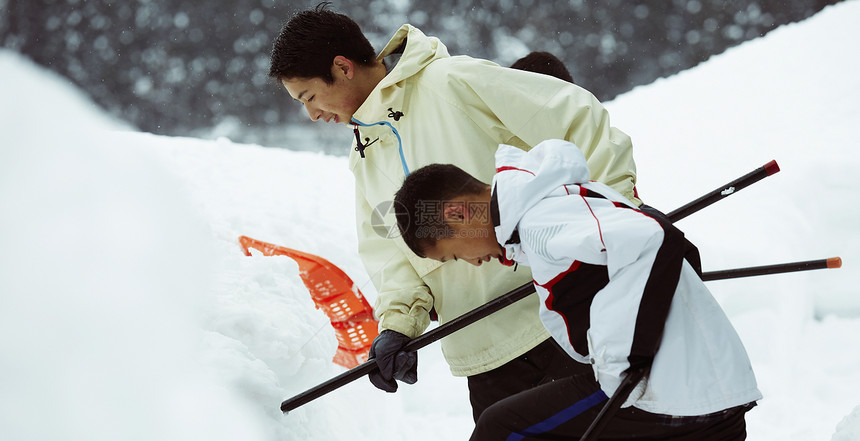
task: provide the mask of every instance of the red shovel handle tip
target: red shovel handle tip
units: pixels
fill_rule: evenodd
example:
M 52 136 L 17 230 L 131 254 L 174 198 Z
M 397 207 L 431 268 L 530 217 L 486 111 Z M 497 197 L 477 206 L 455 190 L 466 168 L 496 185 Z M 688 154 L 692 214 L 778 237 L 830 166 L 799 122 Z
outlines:
M 841 268 L 842 264 L 842 261 L 840 257 L 833 257 L 827 259 L 827 268 Z
M 772 175 L 780 171 L 780 169 L 776 161 L 772 160 L 763 166 L 768 176 Z

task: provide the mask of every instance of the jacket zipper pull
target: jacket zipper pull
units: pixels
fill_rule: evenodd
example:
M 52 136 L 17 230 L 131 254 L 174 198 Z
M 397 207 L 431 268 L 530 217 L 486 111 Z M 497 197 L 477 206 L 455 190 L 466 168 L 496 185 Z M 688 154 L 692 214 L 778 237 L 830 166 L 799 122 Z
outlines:
M 358 131 L 358 125 L 354 125 L 354 132 L 356 139 L 357 146 L 356 146 L 355 150 L 359 152 L 361 158 L 365 158 L 364 150 L 368 147 L 374 143 L 380 139 L 377 138 L 371 142 L 369 137 L 365 138 L 365 142 L 363 144 L 360 137 L 359 129 Z
M 366 147 L 361 141 L 359 132 L 358 127 L 358 125 L 354 125 L 354 133 L 356 140 L 357 145 L 354 149 L 359 152 L 361 158 L 365 158 L 365 155 L 364 150 Z

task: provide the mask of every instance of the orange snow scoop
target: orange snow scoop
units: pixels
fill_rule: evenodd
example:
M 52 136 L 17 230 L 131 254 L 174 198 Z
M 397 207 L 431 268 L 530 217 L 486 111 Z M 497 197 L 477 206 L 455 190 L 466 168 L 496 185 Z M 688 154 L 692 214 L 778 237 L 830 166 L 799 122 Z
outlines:
M 297 262 L 300 270 L 299 274 L 317 308 L 322 310 L 329 318 L 334 329 L 338 344 L 338 349 L 334 357 L 334 362 L 349 369 L 367 361 L 370 347 L 373 340 L 378 334 L 378 323 L 373 316 L 372 308 L 353 281 L 339 268 L 324 258 L 308 253 L 264 242 L 244 236 L 239 236 L 239 242 L 246 256 L 251 256 L 250 248 L 254 248 L 267 256 L 282 255 L 289 257 Z

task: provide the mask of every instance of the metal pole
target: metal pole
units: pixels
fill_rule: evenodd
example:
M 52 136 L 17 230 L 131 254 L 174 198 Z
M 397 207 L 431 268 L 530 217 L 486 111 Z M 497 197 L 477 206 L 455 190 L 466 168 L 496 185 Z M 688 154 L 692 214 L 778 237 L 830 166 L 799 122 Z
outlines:
M 418 350 L 491 314 L 532 294 L 535 290 L 532 283 L 527 283 L 485 304 L 410 341 L 402 350 L 409 352 Z M 674 222 L 732 194 L 736 191 L 760 180 L 779 171 L 775 161 L 771 162 L 740 178 L 668 214 L 669 219 Z M 373 358 L 364 363 L 312 388 L 282 402 L 280 408 L 282 412 L 286 413 L 364 376 L 376 369 L 376 364 Z
M 776 173 L 781 170 L 774 159 L 766 164 L 743 176 L 725 185 L 714 190 L 691 202 L 667 214 L 672 222 L 676 222 L 710 205 L 719 200 L 729 196 L 758 181 Z
M 402 350 L 406 352 L 411 352 L 422 348 L 522 299 L 533 293 L 535 289 L 533 283 L 527 283 L 491 301 L 431 330 L 412 340 Z M 286 413 L 299 407 L 344 385 L 363 377 L 376 369 L 375 359 L 370 359 L 364 363 L 319 385 L 282 402 L 280 408 L 282 412 Z
M 840 268 L 842 263 L 840 257 L 832 257 L 832 258 L 813 260 L 798 262 L 743 268 L 708 272 L 702 274 L 702 281 L 709 281 L 747 277 L 772 274 L 832 268 Z

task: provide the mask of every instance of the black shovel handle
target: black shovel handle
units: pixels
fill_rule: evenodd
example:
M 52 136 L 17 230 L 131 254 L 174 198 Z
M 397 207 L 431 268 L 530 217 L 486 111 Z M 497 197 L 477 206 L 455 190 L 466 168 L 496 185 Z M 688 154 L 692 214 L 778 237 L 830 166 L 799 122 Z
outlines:
M 416 351 L 522 299 L 533 293 L 535 289 L 533 283 L 527 283 L 493 300 L 425 333 L 409 342 L 402 350 L 408 352 Z M 702 273 L 702 280 L 707 281 L 728 279 L 763 275 L 841 267 L 841 258 L 837 257 L 832 258 L 745 268 L 706 272 Z M 364 363 L 310 389 L 282 402 L 280 409 L 285 413 L 295 409 L 307 403 L 368 374 L 377 368 L 374 358 Z
M 712 191 L 689 203 L 667 214 L 667 215 L 672 222 L 676 222 L 712 204 L 717 201 L 729 196 L 754 183 L 759 181 L 780 171 L 779 167 L 774 159 L 766 164 L 743 176 L 727 184 Z
M 409 342 L 403 350 L 408 352 L 420 349 L 526 297 L 535 291 L 533 283 L 527 283 L 481 306 L 427 332 Z M 774 160 L 767 164 L 731 182 L 668 214 L 669 219 L 674 222 L 736 192 L 737 191 L 779 171 L 779 167 Z M 282 402 L 280 408 L 282 412 L 286 413 L 368 374 L 377 368 L 375 360 L 371 359 L 364 363 L 312 388 Z

